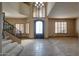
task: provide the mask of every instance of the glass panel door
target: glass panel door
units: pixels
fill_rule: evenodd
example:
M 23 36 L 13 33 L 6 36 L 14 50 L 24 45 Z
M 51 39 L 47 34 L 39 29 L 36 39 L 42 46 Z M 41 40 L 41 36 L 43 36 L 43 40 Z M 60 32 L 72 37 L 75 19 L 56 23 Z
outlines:
M 43 32 L 43 25 L 42 21 L 37 21 L 36 24 L 36 34 L 42 34 Z
M 43 39 L 44 37 L 44 24 L 43 20 L 35 20 L 35 31 L 34 29 L 35 33 L 35 38 L 38 39 Z

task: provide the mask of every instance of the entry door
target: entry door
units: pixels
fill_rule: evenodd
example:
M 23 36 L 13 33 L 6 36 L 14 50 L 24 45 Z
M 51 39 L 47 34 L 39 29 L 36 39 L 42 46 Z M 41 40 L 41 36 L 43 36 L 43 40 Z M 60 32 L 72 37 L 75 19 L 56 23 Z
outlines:
M 35 20 L 35 30 L 34 28 L 35 34 L 35 39 L 44 39 L 44 21 L 42 20 Z

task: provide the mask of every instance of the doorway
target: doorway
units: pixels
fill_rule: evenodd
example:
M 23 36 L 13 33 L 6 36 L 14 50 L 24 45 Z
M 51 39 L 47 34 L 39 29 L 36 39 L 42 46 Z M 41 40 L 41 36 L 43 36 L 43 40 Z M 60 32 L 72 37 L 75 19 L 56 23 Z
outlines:
M 34 31 L 35 32 L 34 35 L 35 39 L 44 39 L 44 21 L 42 20 L 35 20 L 34 23 L 34 28 L 35 26 Z

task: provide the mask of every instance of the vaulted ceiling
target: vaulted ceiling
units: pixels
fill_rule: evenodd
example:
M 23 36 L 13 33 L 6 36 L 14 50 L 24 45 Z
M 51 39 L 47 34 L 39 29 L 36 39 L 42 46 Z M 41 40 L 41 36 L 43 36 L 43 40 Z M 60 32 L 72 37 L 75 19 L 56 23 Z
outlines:
M 3 2 L 2 5 L 2 9 L 4 13 L 5 11 L 5 16 L 8 17 L 19 17 L 23 18 L 28 17 L 30 11 L 28 10 L 30 10 L 29 7 L 29 6 L 31 2 Z M 49 15 L 51 11 L 55 4 L 55 2 L 48 2 L 47 9 L 47 15 Z
M 56 2 L 48 2 L 47 5 L 47 15 L 49 15 L 53 8 Z
M 75 2 L 48 2 L 47 5 L 47 16 L 52 17 L 68 17 L 69 16 L 74 17 L 78 17 L 79 15 L 79 3 Z M 29 8 L 30 2 L 3 2 L 2 5 L 2 9 L 4 13 L 5 11 L 5 16 L 8 17 L 16 17 L 23 18 L 28 17 L 28 16 L 30 13 L 30 6 Z
M 73 17 L 74 18 L 79 17 L 79 2 L 56 2 L 49 15 L 47 16 L 54 18 L 72 18 Z
M 20 18 L 29 17 L 27 16 L 29 13 L 28 14 L 29 10 L 29 9 L 27 5 L 23 3 L 15 2 L 3 2 L 2 5 L 2 11 L 5 12 L 5 16 L 8 17 L 22 17 Z

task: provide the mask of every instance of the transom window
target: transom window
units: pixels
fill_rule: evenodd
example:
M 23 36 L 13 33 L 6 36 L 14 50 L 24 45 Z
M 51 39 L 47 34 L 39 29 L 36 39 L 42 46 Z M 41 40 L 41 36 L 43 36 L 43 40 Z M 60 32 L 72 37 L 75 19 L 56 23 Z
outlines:
M 45 17 L 45 3 L 43 2 L 37 2 L 35 3 L 34 4 L 33 13 L 33 17 Z
M 55 33 L 67 33 L 67 22 L 55 22 Z

